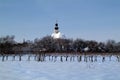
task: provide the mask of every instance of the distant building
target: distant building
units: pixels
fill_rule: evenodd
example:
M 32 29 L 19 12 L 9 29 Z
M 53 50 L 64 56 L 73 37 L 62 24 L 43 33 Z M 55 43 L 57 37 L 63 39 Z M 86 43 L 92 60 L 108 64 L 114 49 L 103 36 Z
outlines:
M 83 50 L 86 52 L 90 50 L 89 47 L 85 47 Z
M 60 33 L 62 32 L 59 31 L 59 29 L 57 21 L 55 25 L 54 31 L 51 36 L 52 37 L 55 39 L 64 38 L 66 37 Z

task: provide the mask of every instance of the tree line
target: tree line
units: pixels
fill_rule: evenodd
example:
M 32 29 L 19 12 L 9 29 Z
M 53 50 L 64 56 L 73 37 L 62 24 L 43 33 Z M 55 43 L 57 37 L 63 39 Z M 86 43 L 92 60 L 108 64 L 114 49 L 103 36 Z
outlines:
M 19 42 L 15 41 L 15 36 L 10 36 L 8 35 L 4 37 L 0 37 L 0 54 L 12 54 L 32 52 L 39 52 L 56 53 L 75 53 L 73 52 L 82 53 L 86 52 L 91 53 L 116 53 L 120 52 L 120 42 L 117 42 L 113 40 L 109 40 L 106 42 L 99 42 L 92 40 L 74 39 L 76 40 L 70 39 L 54 39 L 50 36 L 46 36 L 42 38 L 39 39 L 39 38 L 34 39 L 34 41 L 26 40 L 28 41 L 23 40 L 23 42 Z

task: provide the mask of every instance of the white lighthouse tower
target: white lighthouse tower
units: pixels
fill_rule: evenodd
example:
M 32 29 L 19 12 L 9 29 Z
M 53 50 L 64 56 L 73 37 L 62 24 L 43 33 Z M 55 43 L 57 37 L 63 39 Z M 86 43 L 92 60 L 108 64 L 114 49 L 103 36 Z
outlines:
M 54 31 L 51 36 L 52 37 L 55 39 L 63 38 L 62 37 L 62 35 L 60 31 L 59 32 L 59 28 L 58 25 L 57 20 L 55 26 Z

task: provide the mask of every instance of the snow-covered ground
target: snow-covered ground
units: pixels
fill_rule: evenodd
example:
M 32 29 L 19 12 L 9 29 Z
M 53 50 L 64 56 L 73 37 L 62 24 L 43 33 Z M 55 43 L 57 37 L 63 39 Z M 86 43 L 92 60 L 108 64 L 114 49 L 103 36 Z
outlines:
M 109 59 L 104 62 L 101 61 L 101 57 L 99 57 L 97 62 L 85 62 L 82 60 L 81 62 L 75 61 L 66 61 L 62 62 L 58 60 L 59 61 L 53 62 L 55 61 L 47 61 L 47 60 L 43 62 L 33 61 L 35 60 L 28 61 L 26 60 L 18 61 L 19 60 L 13 61 L 10 60 L 2 62 L 0 59 L 0 80 L 120 80 L 120 62 L 116 61 L 116 58 L 114 57 L 113 56 L 110 62 Z

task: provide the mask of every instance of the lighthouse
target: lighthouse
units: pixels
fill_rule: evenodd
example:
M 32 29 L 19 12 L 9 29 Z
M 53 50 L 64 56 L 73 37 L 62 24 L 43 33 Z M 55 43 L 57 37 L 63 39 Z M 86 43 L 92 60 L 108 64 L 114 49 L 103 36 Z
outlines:
M 56 20 L 55 28 L 54 26 L 54 31 L 51 36 L 52 37 L 55 39 L 63 38 L 62 37 L 62 35 L 60 31 L 59 30 L 58 24 Z

